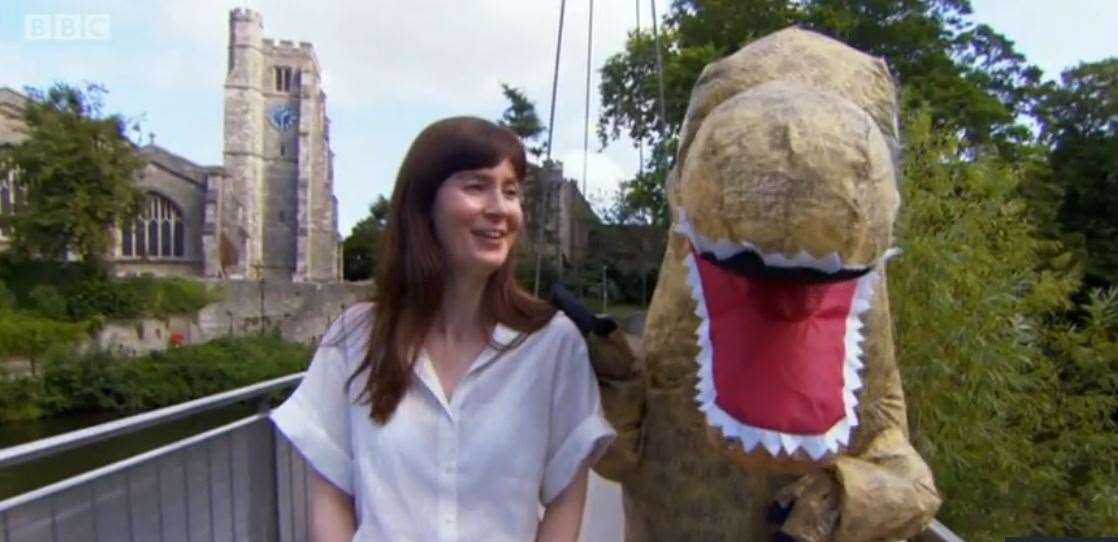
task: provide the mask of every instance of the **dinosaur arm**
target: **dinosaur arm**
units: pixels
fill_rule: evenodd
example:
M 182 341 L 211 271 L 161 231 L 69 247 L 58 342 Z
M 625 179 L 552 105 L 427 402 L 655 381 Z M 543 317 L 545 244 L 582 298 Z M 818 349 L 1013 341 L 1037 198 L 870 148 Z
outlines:
M 645 385 L 640 352 L 640 341 L 637 337 L 625 334 L 613 321 L 596 316 L 573 295 L 558 284 L 552 291 L 552 303 L 573 320 L 585 337 L 593 370 L 598 380 L 604 415 L 617 433 L 617 437 L 593 469 L 605 478 L 620 482 L 635 470 L 640 454 L 641 428 L 645 407 Z
M 811 541 L 854 542 L 911 537 L 923 530 L 934 516 L 941 502 L 928 466 L 908 441 L 905 401 L 898 369 L 894 357 L 891 326 L 883 276 L 879 297 L 869 315 L 866 328 L 876 335 L 867 336 L 867 361 L 864 375 L 865 389 L 860 402 L 860 423 L 851 452 L 840 456 L 827 468 L 804 476 L 778 493 L 776 501 L 785 503 L 796 502 L 781 530 L 797 539 Z
M 598 379 L 604 414 L 617 433 L 617 437 L 593 469 L 607 479 L 621 482 L 635 470 L 640 456 L 642 436 L 642 424 L 645 411 L 645 384 L 640 355 L 634 352 L 634 346 L 638 348 L 637 340 L 618 329 L 605 336 L 591 334 L 587 336 L 590 359 Z

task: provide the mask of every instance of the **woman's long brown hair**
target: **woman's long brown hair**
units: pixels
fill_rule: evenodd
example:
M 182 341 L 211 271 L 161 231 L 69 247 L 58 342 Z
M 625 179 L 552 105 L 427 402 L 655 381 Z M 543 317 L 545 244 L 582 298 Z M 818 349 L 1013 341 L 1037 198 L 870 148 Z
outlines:
M 366 355 L 347 383 L 351 384 L 361 372 L 370 370 L 360 397 L 370 405 L 370 417 L 377 423 L 387 423 L 410 385 L 413 365 L 432 326 L 444 292 L 445 261 L 430 218 L 437 190 L 444 181 L 456 172 L 493 167 L 508 159 L 521 183 L 527 174 L 524 147 L 514 132 L 483 119 L 472 117 L 455 117 L 436 122 L 423 130 L 412 144 L 400 168 L 391 200 L 386 226 L 376 259 L 373 325 Z M 482 315 L 486 329 L 499 322 L 524 334 L 538 330 L 550 320 L 556 311 L 551 305 L 531 295 L 518 285 L 515 276 L 515 251 L 510 251 L 509 257 L 488 279 L 482 299 Z M 490 345 L 499 350 L 511 345 Z

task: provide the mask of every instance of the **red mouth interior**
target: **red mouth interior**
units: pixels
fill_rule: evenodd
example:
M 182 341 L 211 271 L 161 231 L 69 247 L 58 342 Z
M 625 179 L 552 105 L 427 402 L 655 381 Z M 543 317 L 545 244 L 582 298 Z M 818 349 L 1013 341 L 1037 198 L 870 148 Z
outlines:
M 813 284 L 791 281 L 752 279 L 723 268 L 695 254 L 708 316 L 717 405 L 730 416 L 750 426 L 792 434 L 813 435 L 826 432 L 844 416 L 843 375 L 847 318 L 851 311 L 857 280 L 823 284 Z

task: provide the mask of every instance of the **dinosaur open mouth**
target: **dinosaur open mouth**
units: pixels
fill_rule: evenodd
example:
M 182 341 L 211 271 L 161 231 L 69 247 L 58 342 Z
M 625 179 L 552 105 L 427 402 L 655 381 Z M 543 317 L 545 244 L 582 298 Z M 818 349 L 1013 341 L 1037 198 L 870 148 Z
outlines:
M 747 453 L 761 445 L 773 457 L 804 452 L 815 461 L 848 447 L 852 429 L 857 426 L 857 391 L 861 389 L 863 325 L 861 316 L 870 308 L 874 287 L 880 277 L 875 267 L 844 267 L 837 254 L 817 259 L 803 252 L 791 258 L 778 254 L 767 254 L 748 242 L 710 241 L 694 231 L 681 211 L 675 230 L 688 238 L 691 252 L 685 257 L 690 285 L 700 323 L 696 332 L 699 347 L 697 399 L 709 425 L 718 427 L 726 438 L 739 441 Z

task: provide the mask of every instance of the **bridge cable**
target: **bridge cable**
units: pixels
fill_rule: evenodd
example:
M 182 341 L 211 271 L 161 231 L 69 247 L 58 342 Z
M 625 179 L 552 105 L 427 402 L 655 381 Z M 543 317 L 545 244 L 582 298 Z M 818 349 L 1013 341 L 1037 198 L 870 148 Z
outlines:
M 638 176 L 643 174 L 643 164 L 644 160 L 643 149 L 643 139 L 638 138 Z M 635 0 L 636 14 L 636 30 L 638 40 L 641 30 L 640 8 L 641 0 Z
M 655 0 L 650 0 L 652 15 L 652 26 L 656 52 L 656 65 L 659 87 L 659 103 L 661 126 L 662 130 L 667 131 L 666 103 L 661 46 L 657 23 Z
M 587 59 L 586 70 L 585 93 L 584 130 L 582 185 L 583 196 L 586 197 L 587 191 L 587 179 L 588 147 L 590 130 L 589 125 L 590 101 L 592 62 L 593 11 L 594 9 L 594 0 L 589 0 L 589 14 L 587 43 Z
M 660 124 L 664 139 L 667 141 L 668 135 L 668 125 L 666 111 L 666 102 L 662 55 L 660 39 L 657 24 L 657 17 L 656 13 L 655 0 L 650 0 L 652 15 L 652 26 L 656 52 L 656 66 L 658 79 L 659 93 Z M 669 188 L 665 178 L 664 189 L 664 195 L 661 209 L 662 213 L 668 205 L 668 196 L 667 192 Z M 672 156 L 668 156 L 669 164 Z M 655 216 L 651 218 L 655 221 Z
M 548 134 L 546 152 L 545 167 L 549 174 L 551 169 L 551 157 L 557 89 L 562 42 L 563 26 L 566 0 L 560 0 L 560 6 L 558 32 L 552 88 L 548 128 Z M 550 176 L 546 179 L 541 178 L 540 188 L 541 198 L 541 210 L 538 220 L 533 294 L 539 296 L 540 276 L 542 261 L 542 252 L 544 237 L 544 226 L 549 205 L 548 190 L 550 183 Z

